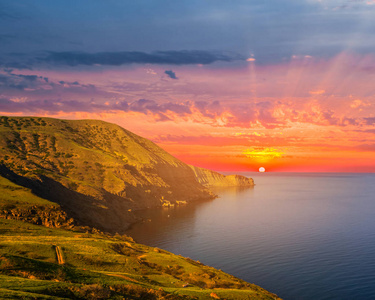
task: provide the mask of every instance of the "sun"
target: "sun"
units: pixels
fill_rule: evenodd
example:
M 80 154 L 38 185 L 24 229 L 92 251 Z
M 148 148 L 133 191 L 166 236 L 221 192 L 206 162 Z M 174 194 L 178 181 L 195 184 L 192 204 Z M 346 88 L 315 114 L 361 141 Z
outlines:
M 260 167 L 259 170 L 259 172 L 265 172 L 265 168 L 264 167 Z

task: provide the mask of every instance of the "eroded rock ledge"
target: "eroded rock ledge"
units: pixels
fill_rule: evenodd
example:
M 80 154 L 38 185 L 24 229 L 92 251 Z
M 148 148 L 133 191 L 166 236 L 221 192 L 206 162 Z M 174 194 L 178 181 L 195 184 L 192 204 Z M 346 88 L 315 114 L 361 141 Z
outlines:
M 194 173 L 198 182 L 202 185 L 206 187 L 227 187 L 231 186 L 240 187 L 249 187 L 254 186 L 254 182 L 252 178 L 248 178 L 244 176 L 238 175 L 230 175 L 226 176 L 216 172 L 209 170 L 193 166 L 190 166 Z

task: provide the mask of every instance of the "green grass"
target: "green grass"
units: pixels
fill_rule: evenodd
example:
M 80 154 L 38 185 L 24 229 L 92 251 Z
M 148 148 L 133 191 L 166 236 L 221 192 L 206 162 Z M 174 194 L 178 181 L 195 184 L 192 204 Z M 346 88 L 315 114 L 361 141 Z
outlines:
M 0 297 L 8 294 L 16 297 L 17 293 L 25 293 L 24 297 L 43 297 L 40 295 L 49 295 L 55 297 L 76 297 L 80 299 L 92 299 L 85 294 L 90 288 L 99 291 L 111 299 L 122 299 L 130 289 L 133 293 L 145 294 L 161 293 L 154 299 L 177 299 L 184 296 L 190 299 L 196 297 L 200 299 L 211 299 L 211 292 L 227 299 L 274 299 L 274 295 L 256 286 L 247 283 L 223 272 L 183 257 L 158 249 L 135 243 L 132 239 L 123 236 L 111 237 L 100 234 L 92 234 L 76 232 L 59 229 L 51 229 L 15 220 L 0 220 L 0 291 Z M 55 248 L 57 245 L 61 247 L 65 262 L 64 266 L 57 264 Z M 185 283 L 190 283 L 189 287 L 183 288 Z
M 12 182 L 5 178 L 0 176 L 0 192 L 1 190 L 0 199 L 0 204 L 1 204 L 0 208 L 5 206 L 12 207 L 18 207 L 18 208 L 26 206 L 39 205 L 45 205 L 58 206 L 58 205 L 49 201 L 39 197 L 32 194 L 30 189 L 20 186 Z
M 212 292 L 221 297 L 227 299 L 275 299 L 276 296 L 254 285 L 245 282 L 223 272 L 190 259 L 159 249 L 135 243 L 131 238 L 125 236 L 83 232 L 79 226 L 71 230 L 45 227 L 17 220 L 0 218 L 0 299 L 7 299 L 124 299 L 214 299 L 210 296 Z M 29 205 L 53 205 L 48 201 L 34 196 L 30 190 L 18 186 L 0 177 L 0 195 L 7 195 L 0 198 L 0 206 L 16 204 L 25 207 Z M 58 264 L 56 253 L 57 245 L 62 250 L 64 265 Z M 189 287 L 182 287 L 189 282 Z M 17 198 L 22 195 L 22 199 Z
M 78 226 L 71 226 L 70 220 L 61 207 L 80 218 L 109 229 L 118 229 L 122 220 L 132 219 L 128 209 L 160 205 L 160 199 L 177 201 L 201 195 L 213 196 L 197 182 L 191 169 L 152 143 L 113 124 L 93 120 L 71 121 L 43 118 L 16 118 L 0 117 L 0 170 L 5 177 L 0 176 L 0 299 L 213 299 L 213 296 L 228 299 L 278 299 L 274 295 L 255 285 L 247 283 L 221 271 L 184 257 L 151 247 L 135 243 L 130 237 L 100 233 Z M 64 263 L 59 265 L 56 248 L 61 250 Z M 38 194 L 47 199 L 32 194 L 31 188 L 39 187 Z M 62 201 L 61 206 L 48 200 Z M 70 230 L 59 228 L 65 224 Z
M 245 282 L 232 276 L 196 261 L 159 249 L 135 243 L 130 237 L 125 236 L 83 232 L 81 227 L 75 227 L 71 230 L 56 228 L 49 228 L 20 220 L 0 218 L 0 299 L 7 299 L 171 299 L 212 299 L 211 292 L 224 299 L 275 299 L 276 296 L 254 285 Z M 48 207 L 54 204 L 46 200 L 35 196 L 29 190 L 0 177 L 0 207 L 15 206 L 14 210 L 44 205 Z M 56 247 L 60 247 L 64 261 L 62 265 L 57 262 Z M 189 287 L 182 287 L 188 283 Z

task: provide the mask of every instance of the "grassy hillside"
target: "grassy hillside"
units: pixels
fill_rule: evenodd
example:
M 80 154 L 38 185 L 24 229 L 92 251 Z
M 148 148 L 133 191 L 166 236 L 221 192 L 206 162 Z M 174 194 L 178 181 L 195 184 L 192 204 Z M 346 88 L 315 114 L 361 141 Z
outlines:
M 30 211 L 30 207 L 40 211 L 52 209 L 60 211 L 59 205 L 33 195 L 31 190 L 13 183 L 5 178 L 0 178 L 0 299 L 7 299 L 278 299 L 276 296 L 255 285 L 247 283 L 230 275 L 187 258 L 172 254 L 166 251 L 138 244 L 129 237 L 86 232 L 84 227 L 72 226 L 69 230 L 55 227 L 65 227 L 62 218 L 49 228 L 37 225 L 31 220 L 21 221 L 27 215 L 21 211 Z M 22 214 L 16 221 L 13 215 L 3 214 L 12 210 Z
M 180 204 L 200 199 L 207 199 L 215 197 L 210 191 L 198 183 L 191 168 L 172 156 L 150 141 L 134 134 L 116 125 L 100 121 L 90 120 L 75 121 L 46 118 L 24 117 L 0 117 L 0 175 L 19 185 L 32 189 L 34 194 L 61 205 L 68 214 L 83 224 L 96 227 L 106 231 L 113 231 L 123 232 L 134 219 L 133 210 L 164 205 Z
M 128 237 L 112 233 L 124 231 L 130 223 L 135 221 L 133 214 L 134 210 L 164 205 L 177 205 L 201 199 L 214 198 L 213 194 L 197 180 L 194 172 L 190 167 L 173 157 L 151 142 L 113 124 L 92 120 L 72 121 L 30 117 L 18 118 L 0 117 L 0 299 L 278 299 L 274 295 L 255 285 L 246 282 L 196 261 L 158 249 L 138 244 Z

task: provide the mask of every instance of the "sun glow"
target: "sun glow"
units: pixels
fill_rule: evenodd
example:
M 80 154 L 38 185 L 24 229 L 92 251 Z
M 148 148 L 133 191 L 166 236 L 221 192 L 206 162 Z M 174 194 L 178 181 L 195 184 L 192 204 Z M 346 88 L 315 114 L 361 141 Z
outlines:
M 276 158 L 281 158 L 283 154 L 284 153 L 274 148 L 258 148 L 256 149 L 248 149 L 243 152 L 244 153 L 246 157 L 260 161 L 264 162 L 269 161 Z
M 265 172 L 265 168 L 264 167 L 260 167 L 259 170 L 259 172 Z

